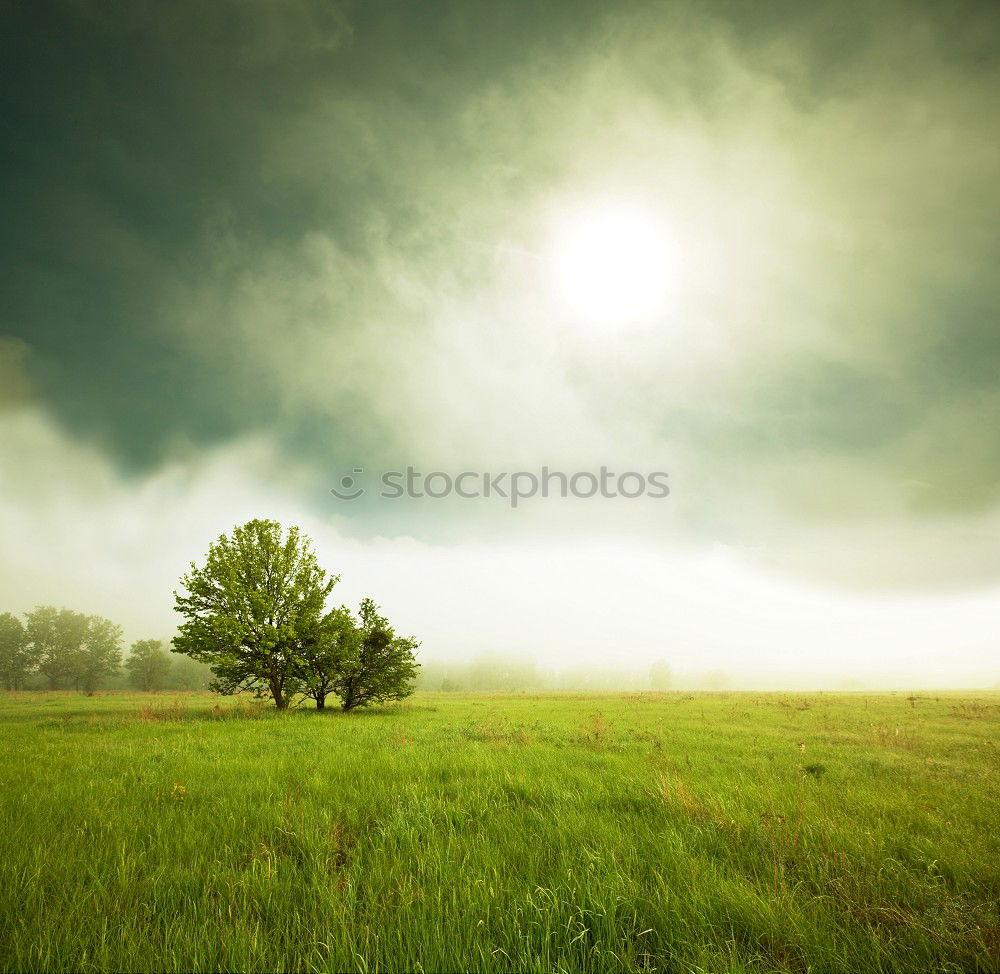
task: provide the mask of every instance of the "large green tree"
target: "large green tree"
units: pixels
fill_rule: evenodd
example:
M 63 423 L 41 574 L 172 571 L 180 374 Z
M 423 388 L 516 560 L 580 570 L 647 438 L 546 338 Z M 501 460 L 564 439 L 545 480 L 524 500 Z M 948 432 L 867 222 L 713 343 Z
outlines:
M 32 649 L 23 625 L 13 613 L 6 612 L 0 615 L 0 678 L 6 690 L 19 690 L 23 688 L 25 679 L 32 669 L 34 664 Z
M 361 706 L 404 698 L 412 693 L 418 667 L 413 653 L 419 644 L 414 638 L 398 636 L 373 600 L 366 598 L 361 602 L 356 630 L 352 638 L 343 641 L 341 654 L 334 669 L 332 688 L 339 697 L 343 711 L 349 711 Z
M 339 577 L 329 575 L 319 566 L 310 541 L 294 526 L 285 533 L 276 521 L 255 519 L 220 536 L 210 547 L 203 565 L 195 565 L 180 579 L 184 592 L 175 592 L 175 607 L 184 619 L 173 642 L 173 650 L 210 664 L 214 674 L 213 689 L 227 695 L 247 689 L 261 695 L 270 693 L 278 709 L 286 709 L 297 688 L 296 677 L 301 668 L 303 647 L 313 634 L 325 608 L 326 598 Z
M 129 675 L 129 681 L 132 686 L 143 691 L 157 691 L 164 687 L 171 668 L 171 660 L 168 653 L 164 651 L 162 641 L 154 639 L 147 639 L 134 642 L 124 663 Z

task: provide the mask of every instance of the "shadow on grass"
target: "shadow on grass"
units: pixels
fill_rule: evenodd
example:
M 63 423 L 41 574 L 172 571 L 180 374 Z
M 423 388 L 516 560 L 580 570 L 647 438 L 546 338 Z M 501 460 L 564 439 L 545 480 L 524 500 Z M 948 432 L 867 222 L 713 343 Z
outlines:
M 394 703 L 361 707 L 345 712 L 339 704 L 332 704 L 321 710 L 306 702 L 290 709 L 289 713 L 302 714 L 309 714 L 317 718 L 336 716 L 353 719 L 365 717 L 369 718 L 386 717 L 418 712 L 425 713 L 433 713 L 438 711 L 437 706 L 402 703 Z

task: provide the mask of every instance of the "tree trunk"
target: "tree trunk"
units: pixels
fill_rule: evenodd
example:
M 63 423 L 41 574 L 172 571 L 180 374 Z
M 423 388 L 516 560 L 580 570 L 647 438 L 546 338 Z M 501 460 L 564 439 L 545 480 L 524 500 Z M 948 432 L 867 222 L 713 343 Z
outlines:
M 326 693 L 317 693 L 316 698 L 316 708 L 319 710 L 325 710 L 325 705 Z
M 276 708 L 280 711 L 288 709 L 288 701 L 283 692 L 283 682 L 272 666 L 268 680 L 271 693 L 276 705 Z

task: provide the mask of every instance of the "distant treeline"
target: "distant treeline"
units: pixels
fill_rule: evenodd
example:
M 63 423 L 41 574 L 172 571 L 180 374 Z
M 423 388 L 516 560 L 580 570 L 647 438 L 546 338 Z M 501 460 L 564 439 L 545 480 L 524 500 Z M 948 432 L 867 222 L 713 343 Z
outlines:
M 415 688 L 427 692 L 466 692 L 499 693 L 568 692 L 595 693 L 607 692 L 752 690 L 759 691 L 812 691 L 822 688 L 808 673 L 790 673 L 783 675 L 728 672 L 718 669 L 693 669 L 675 670 L 663 659 L 644 667 L 624 666 L 571 665 L 560 669 L 543 667 L 527 657 L 506 657 L 496 654 L 478 656 L 468 661 L 424 661 Z M 848 675 L 830 681 L 827 690 L 850 692 L 876 688 Z
M 703 674 L 696 682 L 675 680 L 671 667 L 662 659 L 641 670 L 626 670 L 621 668 L 577 666 L 560 670 L 546 669 L 527 659 L 512 659 L 496 656 L 480 656 L 468 662 L 443 662 L 425 661 L 417 681 L 417 689 L 429 691 L 463 691 L 499 693 L 512 692 L 632 690 L 669 690 L 682 685 L 686 688 L 696 686 L 702 689 L 723 689 L 728 681 L 723 673 Z
M 71 689 L 91 693 L 98 689 L 124 689 L 128 687 L 148 691 L 167 689 L 199 690 L 207 688 L 213 674 L 208 666 L 190 658 L 176 656 L 164 649 L 164 641 L 156 639 L 138 640 L 125 654 L 121 627 L 106 618 L 51 606 L 39 606 L 21 619 L 9 612 L 0 614 L 0 685 L 7 690 L 42 690 Z

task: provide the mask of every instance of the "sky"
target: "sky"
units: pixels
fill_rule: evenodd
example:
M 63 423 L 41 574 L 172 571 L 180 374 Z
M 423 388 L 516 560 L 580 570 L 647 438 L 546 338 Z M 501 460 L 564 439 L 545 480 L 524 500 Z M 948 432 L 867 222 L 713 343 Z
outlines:
M 1000 681 L 1000 188 L 1000 9 L 993 4 L 430 2 L 38 0 L 0 3 L 3 210 L 0 234 L 0 610 L 54 603 L 111 616 L 135 639 L 171 633 L 176 579 L 219 533 L 255 515 L 302 525 L 339 582 L 338 601 L 372 595 L 429 660 L 459 660 L 482 653 L 524 656 L 547 666 L 643 667 L 664 658 L 681 674 L 723 669 L 736 685 L 982 686 Z M 665 472 L 667 497 L 383 498 L 380 475 L 410 467 L 422 473 Z M 337 498 L 345 475 L 363 496 Z

